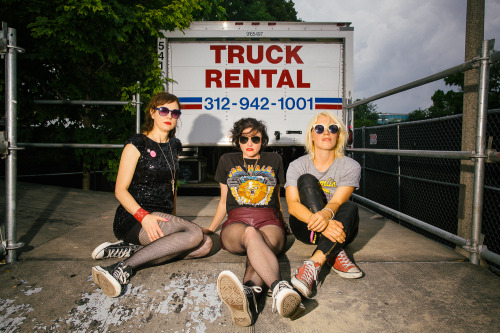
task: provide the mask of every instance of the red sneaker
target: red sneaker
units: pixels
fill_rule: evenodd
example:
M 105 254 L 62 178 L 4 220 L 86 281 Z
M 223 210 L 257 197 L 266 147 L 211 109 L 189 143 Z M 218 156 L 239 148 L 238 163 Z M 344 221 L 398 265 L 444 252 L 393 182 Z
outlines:
M 297 269 L 296 276 L 292 277 L 291 281 L 294 287 L 304 296 L 308 298 L 311 296 L 315 283 L 317 283 L 318 275 L 321 269 L 320 264 L 311 260 L 305 260 L 303 266 Z
M 347 256 L 345 251 L 341 250 L 336 257 L 332 257 L 328 262 L 332 267 L 333 270 L 342 277 L 352 279 L 360 278 L 364 273 L 354 264 L 350 260 Z

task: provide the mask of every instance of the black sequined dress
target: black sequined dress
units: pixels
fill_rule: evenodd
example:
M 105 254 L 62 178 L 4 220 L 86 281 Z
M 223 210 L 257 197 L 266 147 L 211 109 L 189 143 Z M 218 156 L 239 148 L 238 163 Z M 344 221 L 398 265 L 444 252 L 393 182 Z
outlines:
M 140 151 L 140 156 L 130 185 L 128 191 L 141 207 L 149 212 L 162 212 L 171 214 L 174 206 L 174 196 L 171 183 L 173 170 L 171 166 L 175 165 L 175 172 L 174 177 L 177 181 L 179 172 L 179 164 L 178 157 L 182 150 L 182 143 L 176 138 L 172 138 L 166 143 L 158 143 L 152 140 L 143 134 L 135 134 L 126 141 L 126 144 L 132 144 Z M 131 214 L 127 212 L 123 206 L 119 205 L 116 211 L 113 227 L 114 234 L 118 239 L 123 240 L 127 234 L 135 225 L 139 223 Z

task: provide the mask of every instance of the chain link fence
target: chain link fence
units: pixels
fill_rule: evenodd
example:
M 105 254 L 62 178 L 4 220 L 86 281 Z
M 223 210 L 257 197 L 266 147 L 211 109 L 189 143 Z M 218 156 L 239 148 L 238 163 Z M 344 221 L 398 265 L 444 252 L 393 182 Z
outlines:
M 460 195 L 460 160 L 417 157 L 393 156 L 356 152 L 352 152 L 352 157 L 362 165 L 362 185 L 355 193 L 361 196 L 420 220 L 451 233 L 457 234 L 458 222 L 462 207 Z M 356 128 L 354 135 L 354 148 L 447 151 L 460 151 L 462 136 L 462 114 L 440 118 L 372 127 Z M 486 163 L 485 186 L 483 203 L 482 232 L 484 236 L 484 244 L 491 251 L 500 255 L 500 163 Z M 487 129 L 487 138 L 491 138 L 493 149 L 500 151 L 500 110 L 490 110 L 488 114 Z M 397 221 L 403 225 L 428 237 L 451 247 L 456 246 L 452 243 L 403 221 Z

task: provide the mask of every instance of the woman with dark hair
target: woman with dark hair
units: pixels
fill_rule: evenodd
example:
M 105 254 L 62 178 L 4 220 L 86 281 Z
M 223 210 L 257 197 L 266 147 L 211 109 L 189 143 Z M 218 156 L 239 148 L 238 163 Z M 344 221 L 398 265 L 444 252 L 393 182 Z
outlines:
M 103 243 L 94 250 L 92 257 L 98 259 L 117 257 L 126 259 L 108 267 L 94 266 L 92 270 L 92 277 L 95 283 L 100 286 L 104 293 L 112 298 L 122 294 L 122 286 L 128 284 L 133 271 L 146 264 L 159 264 L 177 258 L 198 258 L 208 254 L 212 246 L 211 239 L 205 235 L 200 227 L 189 221 L 175 216 L 175 183 L 178 177 L 179 169 L 178 157 L 182 149 L 181 143 L 175 136 L 177 122 L 181 114 L 181 107 L 178 98 L 171 94 L 164 92 L 156 95 L 152 98 L 145 111 L 145 121 L 142 127 L 142 133 L 132 135 L 127 141 L 122 153 L 116 183 L 115 194 L 120 204 L 117 208 L 113 225 L 114 234 L 121 241 L 117 243 Z
M 281 253 L 286 242 L 285 226 L 280 201 L 280 187 L 284 182 L 284 171 L 281 157 L 275 153 L 263 151 L 269 140 L 265 124 L 253 118 L 245 118 L 236 122 L 231 130 L 232 142 L 239 152 L 225 154 L 220 158 L 215 177 L 220 184 L 221 195 L 215 215 L 207 231 L 214 232 L 227 214 L 227 218 L 222 227 L 220 234 L 221 247 L 234 254 L 247 256 L 243 285 L 233 272 L 227 270 L 220 273 L 217 283 L 219 297 L 230 309 L 233 322 L 240 326 L 250 326 L 257 311 L 256 297 L 262 292 L 262 287 L 266 286 L 272 290 L 273 300 L 273 312 L 276 308 L 283 317 L 291 317 L 300 305 L 301 297 L 286 281 L 281 280 L 277 256 Z

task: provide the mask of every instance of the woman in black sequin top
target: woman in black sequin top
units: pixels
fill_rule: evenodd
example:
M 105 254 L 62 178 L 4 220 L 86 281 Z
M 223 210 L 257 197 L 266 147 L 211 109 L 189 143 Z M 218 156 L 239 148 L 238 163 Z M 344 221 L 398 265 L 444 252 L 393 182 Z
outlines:
M 98 246 L 92 254 L 93 259 L 116 258 L 128 258 L 108 267 L 94 266 L 91 271 L 94 282 L 99 285 L 105 294 L 111 297 L 119 296 L 122 292 L 122 286 L 127 284 L 134 270 L 146 264 L 158 264 L 177 258 L 197 258 L 207 255 L 212 247 L 212 240 L 203 233 L 202 229 L 194 223 L 173 215 L 175 211 L 175 183 L 178 177 L 179 169 L 178 157 L 182 149 L 182 144 L 175 136 L 177 121 L 181 114 L 178 97 L 168 93 L 160 93 L 152 98 L 145 111 L 145 121 L 142 127 L 142 133 L 132 135 L 127 141 L 121 157 L 115 189 L 115 194 L 120 203 L 116 211 L 113 227 L 114 234 L 121 241 L 114 243 L 107 242 Z

